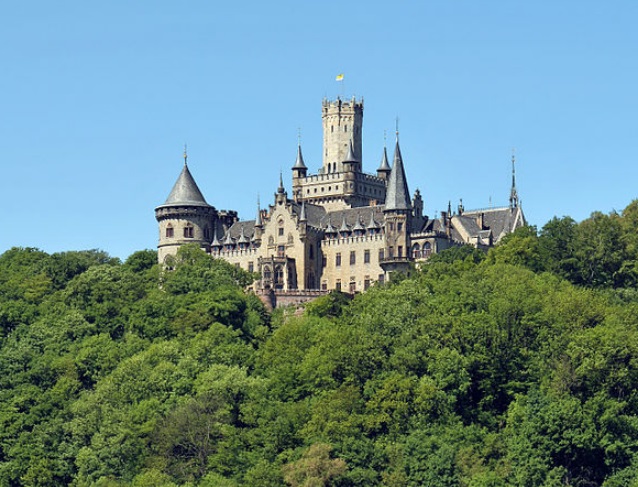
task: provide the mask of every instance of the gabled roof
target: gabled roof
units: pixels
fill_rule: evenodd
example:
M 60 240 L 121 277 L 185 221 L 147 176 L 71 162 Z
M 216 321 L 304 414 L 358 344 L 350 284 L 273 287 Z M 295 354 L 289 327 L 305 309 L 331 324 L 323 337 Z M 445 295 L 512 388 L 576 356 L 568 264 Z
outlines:
M 183 168 L 169 195 L 164 204 L 160 207 L 169 206 L 202 206 L 209 207 L 197 185 L 186 164 L 184 164 Z
M 385 210 L 407 210 L 411 208 L 411 204 L 410 200 L 408 187 L 398 140 L 397 138 L 393 164 L 388 180 L 385 203 Z

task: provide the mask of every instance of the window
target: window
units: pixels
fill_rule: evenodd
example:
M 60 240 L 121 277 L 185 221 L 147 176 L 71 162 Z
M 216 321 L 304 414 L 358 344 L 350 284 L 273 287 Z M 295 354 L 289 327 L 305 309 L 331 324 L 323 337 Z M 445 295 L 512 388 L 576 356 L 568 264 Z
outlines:
M 356 290 L 356 283 L 355 281 L 351 281 L 349 284 L 349 291 L 350 293 L 354 293 Z
M 327 259 L 325 254 L 322 254 L 322 267 L 324 267 L 324 269 L 327 265 Z
M 278 230 L 278 234 L 279 236 L 283 236 L 284 234 L 284 228 L 282 227 L 281 226 Z
M 336 280 L 335 288 L 337 291 L 341 291 L 341 280 L 339 279 Z
M 204 238 L 208 240 L 210 237 L 210 231 L 208 227 L 205 227 L 204 230 Z
M 389 222 L 388 227 L 390 231 L 394 231 L 394 223 L 390 223 Z
M 174 236 L 174 230 L 172 226 L 168 226 L 166 229 L 166 237 L 169 238 L 173 238 Z
M 380 262 L 384 260 L 385 255 L 384 249 L 379 249 L 379 260 Z
M 388 255 L 389 258 L 393 258 L 394 256 L 394 249 L 391 245 L 388 250 L 389 250 Z
M 403 230 L 403 223 L 399 222 L 398 224 L 397 222 L 397 231 L 400 232 Z
M 398 257 L 401 258 L 403 257 L 403 248 L 402 246 L 398 246 L 398 250 L 397 248 L 398 253 Z
M 335 260 L 335 264 L 337 267 L 341 266 L 341 253 L 337 253 L 336 256 Z
M 364 263 L 370 263 L 370 250 L 364 250 Z
M 384 283 L 384 274 L 379 274 L 378 278 L 378 282 L 382 284 Z
M 412 258 L 417 259 L 421 258 L 420 245 L 417 243 L 413 245 L 412 250 Z
M 271 270 L 270 267 L 266 266 L 267 267 L 264 267 L 263 275 L 265 280 L 270 280 L 272 276 Z
M 254 272 L 254 264 L 253 262 L 249 262 L 248 265 L 248 272 Z
M 351 251 L 350 254 L 350 265 L 355 265 L 356 263 L 356 251 Z
M 323 290 L 327 290 L 327 281 L 322 281 L 321 288 Z
M 428 257 L 431 255 L 431 246 L 430 242 L 425 242 L 423 246 L 423 257 L 427 258 Z
M 184 228 L 184 237 L 187 238 L 194 238 L 194 231 L 192 226 L 188 226 Z
M 281 245 L 277 247 L 277 256 L 280 257 L 285 257 L 285 246 Z
M 309 246 L 309 259 L 312 260 L 314 259 L 314 247 L 311 243 Z
M 370 278 L 369 276 L 365 276 L 364 283 L 364 290 L 367 290 L 370 286 Z

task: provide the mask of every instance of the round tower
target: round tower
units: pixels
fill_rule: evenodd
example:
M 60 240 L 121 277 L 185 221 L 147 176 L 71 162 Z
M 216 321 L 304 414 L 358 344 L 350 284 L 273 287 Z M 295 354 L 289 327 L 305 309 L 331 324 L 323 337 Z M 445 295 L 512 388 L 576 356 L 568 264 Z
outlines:
M 361 163 L 362 159 L 362 133 L 363 111 L 363 100 L 359 101 L 353 98 L 349 101 L 343 101 L 339 98 L 335 101 L 324 100 L 322 104 L 323 148 L 323 173 L 343 172 L 343 162 L 348 156 L 349 145 L 352 140 L 354 158 Z
M 167 256 L 176 254 L 179 247 L 185 244 L 196 243 L 209 254 L 217 213 L 216 209 L 206 202 L 188 168 L 185 154 L 185 161 L 184 166 L 166 201 L 155 209 L 155 215 L 159 225 L 158 262 L 163 265 Z

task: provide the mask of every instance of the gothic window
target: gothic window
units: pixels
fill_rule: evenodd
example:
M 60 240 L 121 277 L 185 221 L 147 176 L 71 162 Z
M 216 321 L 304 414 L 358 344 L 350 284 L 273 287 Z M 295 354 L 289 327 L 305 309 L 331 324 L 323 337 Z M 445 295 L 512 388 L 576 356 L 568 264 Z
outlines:
M 194 238 L 194 231 L 192 226 L 188 226 L 184 227 L 184 238 Z
M 269 280 L 273 277 L 272 276 L 271 270 L 269 266 L 266 266 L 264 267 L 263 276 L 265 280 Z
M 166 238 L 173 238 L 174 236 L 174 230 L 172 226 L 170 225 L 168 225 L 166 229 Z
M 415 259 L 421 258 L 420 245 L 417 243 L 413 245 L 412 250 L 412 257 Z
M 337 267 L 341 266 L 341 253 L 337 253 L 336 255 L 335 264 Z
M 364 250 L 364 263 L 370 263 L 370 250 Z
M 350 265 L 355 265 L 356 263 L 356 251 L 351 251 L 350 254 Z
M 423 246 L 423 257 L 427 258 L 428 257 L 430 256 L 431 252 L 431 246 L 430 242 L 425 242 Z

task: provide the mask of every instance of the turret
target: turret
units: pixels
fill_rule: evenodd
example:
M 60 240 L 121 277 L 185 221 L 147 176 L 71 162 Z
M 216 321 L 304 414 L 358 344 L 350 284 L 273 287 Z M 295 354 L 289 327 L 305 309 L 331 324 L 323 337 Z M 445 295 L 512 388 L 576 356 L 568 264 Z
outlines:
M 349 144 L 349 148 L 346 157 L 342 162 L 343 172 L 360 172 L 360 161 L 356 157 L 354 153 L 352 139 Z
M 383 179 L 387 179 L 391 171 L 391 168 L 388 162 L 387 151 L 386 147 L 384 146 L 382 158 L 379 168 L 377 170 L 377 176 Z
M 184 155 L 184 165 L 180 174 L 165 202 L 154 210 L 159 226 L 158 261 L 163 264 L 167 256 L 176 254 L 178 248 L 182 245 L 190 243 L 195 243 L 201 246 L 206 252 L 210 252 L 210 247 L 218 211 L 206 202 L 193 177 L 187 165 L 187 155 L 185 150 Z

